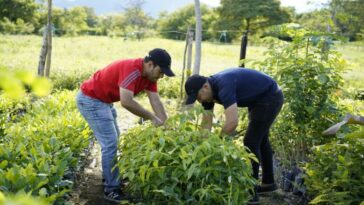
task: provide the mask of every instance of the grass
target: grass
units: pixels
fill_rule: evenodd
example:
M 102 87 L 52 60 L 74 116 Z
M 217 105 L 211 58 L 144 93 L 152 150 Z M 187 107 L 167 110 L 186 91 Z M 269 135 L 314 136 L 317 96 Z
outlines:
M 171 40 L 155 38 L 148 38 L 140 41 L 132 40 L 123 41 L 123 38 L 112 38 L 101 36 L 81 36 L 77 37 L 53 37 L 52 64 L 51 72 L 61 71 L 65 72 L 86 71 L 95 71 L 103 67 L 117 59 L 128 58 L 144 57 L 148 51 L 156 47 L 162 47 L 169 51 L 172 57 L 172 66 L 174 71 L 180 74 L 183 66 L 183 55 L 185 43 L 184 41 Z M 35 74 L 37 69 L 42 39 L 40 36 L 0 35 L 0 66 L 10 68 L 34 70 Z M 202 47 L 201 73 L 206 75 L 215 73 L 226 68 L 237 67 L 240 50 L 240 45 L 220 45 L 207 42 L 203 42 Z M 335 49 L 340 52 L 348 63 L 345 72 L 343 76 L 346 83 L 345 87 L 364 88 L 364 43 L 361 42 L 338 45 Z M 245 66 L 250 68 L 251 60 L 260 60 L 264 59 L 264 52 L 266 48 L 262 46 L 249 46 L 247 56 L 248 61 Z
M 80 37 L 54 37 L 53 41 L 52 66 L 52 71 L 96 70 L 103 67 L 114 60 L 124 58 L 129 58 L 144 57 L 148 51 L 156 47 L 161 47 L 166 49 L 172 55 L 172 67 L 177 73 L 181 73 L 183 65 L 183 55 L 185 42 L 173 40 L 150 38 L 139 41 L 135 41 L 131 40 L 125 41 L 121 38 L 115 38 L 92 36 L 82 36 Z M 0 66 L 15 68 L 30 69 L 36 71 L 39 58 L 41 44 L 42 40 L 40 36 L 18 36 L 0 35 Z M 211 74 L 229 67 L 237 67 L 240 49 L 238 45 L 220 45 L 208 43 L 203 43 L 202 50 L 201 74 Z M 264 48 L 252 47 L 250 57 L 253 59 L 260 59 Z

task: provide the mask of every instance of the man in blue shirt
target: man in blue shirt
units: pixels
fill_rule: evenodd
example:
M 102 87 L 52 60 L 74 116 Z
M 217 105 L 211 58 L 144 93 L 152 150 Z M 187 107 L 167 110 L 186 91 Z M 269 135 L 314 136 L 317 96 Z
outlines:
M 262 165 L 262 184 L 257 187 L 257 193 L 269 192 L 277 189 L 274 179 L 272 156 L 272 151 L 268 137 L 270 128 L 276 117 L 280 111 L 283 103 L 283 94 L 276 82 L 272 78 L 265 74 L 255 70 L 244 68 L 231 68 L 216 74 L 209 77 L 194 75 L 188 78 L 185 84 L 185 89 L 188 96 L 186 104 L 192 104 L 197 100 L 202 104 L 205 110 L 211 110 L 203 115 L 202 127 L 211 131 L 213 116 L 213 108 L 215 103 L 222 104 L 225 109 L 225 117 L 226 121 L 223 127 L 222 132 L 229 135 L 234 134 L 238 123 L 238 107 L 248 107 L 249 115 L 249 122 L 247 131 L 244 138 L 244 145 L 248 147 L 259 159 L 259 163 L 252 162 L 253 172 L 253 176 L 258 180 L 259 172 L 259 166 Z M 259 204 L 258 196 L 256 193 L 254 197 L 248 204 Z

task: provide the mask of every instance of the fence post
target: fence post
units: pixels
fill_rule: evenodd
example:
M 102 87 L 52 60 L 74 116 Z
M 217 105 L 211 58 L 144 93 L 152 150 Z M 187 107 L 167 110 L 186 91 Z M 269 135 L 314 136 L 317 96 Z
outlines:
M 185 79 L 186 62 L 186 58 L 187 50 L 189 46 L 189 38 L 190 28 L 189 26 L 186 33 L 185 42 L 185 46 L 183 58 L 183 64 L 182 75 L 180 87 L 180 99 L 182 102 L 183 96 L 183 87 Z
M 47 42 L 48 38 L 47 29 L 46 26 L 44 29 L 42 45 L 39 59 L 38 68 L 38 76 L 44 76 L 44 70 L 46 58 L 47 52 Z

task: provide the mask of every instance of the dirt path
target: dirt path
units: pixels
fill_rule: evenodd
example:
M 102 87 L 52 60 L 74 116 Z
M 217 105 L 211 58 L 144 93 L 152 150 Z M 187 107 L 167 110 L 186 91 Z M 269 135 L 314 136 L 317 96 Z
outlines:
M 86 167 L 84 168 L 82 173 L 78 173 L 75 181 L 75 185 L 73 190 L 70 195 L 71 195 L 71 201 L 76 205 L 112 205 L 117 204 L 108 201 L 103 198 L 102 170 L 101 161 L 101 152 L 99 144 L 95 141 L 89 156 L 87 158 Z M 135 125 L 135 122 L 139 119 L 118 105 L 114 105 L 118 113 L 118 122 L 119 128 L 121 133 L 123 133 L 129 128 Z

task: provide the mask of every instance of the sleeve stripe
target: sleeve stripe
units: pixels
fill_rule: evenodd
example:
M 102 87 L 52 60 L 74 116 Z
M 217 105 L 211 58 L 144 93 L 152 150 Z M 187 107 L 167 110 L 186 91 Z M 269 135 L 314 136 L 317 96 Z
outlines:
M 120 88 L 121 87 L 125 88 L 129 86 L 129 84 L 133 81 L 138 77 L 139 77 L 140 73 L 140 72 L 136 70 L 137 71 L 134 71 L 127 76 L 120 84 Z

